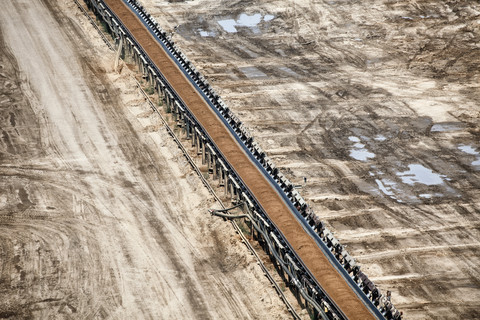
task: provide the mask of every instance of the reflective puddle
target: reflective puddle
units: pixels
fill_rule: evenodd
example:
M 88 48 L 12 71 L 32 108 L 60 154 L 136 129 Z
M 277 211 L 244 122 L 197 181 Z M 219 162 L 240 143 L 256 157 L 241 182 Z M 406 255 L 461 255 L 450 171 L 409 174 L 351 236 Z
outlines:
M 215 37 L 218 35 L 213 31 L 206 31 L 202 29 L 197 29 L 197 32 L 201 35 L 199 36 L 206 37 Z
M 462 197 L 460 193 L 449 185 L 450 178 L 444 172 L 444 165 L 434 166 L 432 170 L 428 165 L 424 165 L 417 163 L 395 161 L 391 163 L 391 157 L 383 157 L 381 151 L 377 155 L 375 151 L 382 145 L 391 139 L 391 135 L 383 133 L 375 134 L 370 136 L 362 134 L 362 130 L 352 129 L 349 137 L 347 135 L 349 156 L 353 159 L 370 163 L 369 178 L 369 186 L 364 188 L 366 191 L 375 195 L 391 199 L 399 203 L 419 204 L 424 203 L 429 203 L 447 197 Z M 451 122 L 447 123 L 440 123 L 436 126 L 432 126 L 432 131 L 447 131 L 464 129 L 463 123 Z M 460 145 L 457 147 L 464 152 L 476 156 L 476 161 L 472 164 L 480 167 L 480 148 L 476 149 L 474 146 Z M 456 173 L 452 172 L 452 176 Z
M 391 181 L 387 179 L 375 179 L 375 183 L 376 182 L 378 187 L 385 195 L 389 196 L 394 199 L 396 199 L 396 197 L 394 197 L 395 193 L 394 192 L 395 182 Z
M 475 148 L 470 145 L 464 145 L 462 144 L 458 146 L 458 149 L 465 153 L 470 154 L 468 155 L 473 155 L 477 157 L 477 159 L 470 164 L 473 166 L 480 166 L 480 152 L 475 150 L 477 149 Z
M 427 168 L 422 165 L 418 164 L 410 164 L 408 166 L 409 170 L 402 172 L 397 172 L 397 174 L 402 180 L 402 182 L 407 184 L 412 185 L 416 183 L 421 183 L 427 185 L 436 185 L 443 184 L 445 176 L 434 172 L 430 169 Z
M 447 176 L 436 173 L 420 164 L 408 164 L 408 170 L 401 172 L 396 172 L 396 175 L 401 179 L 401 183 L 394 178 L 381 177 L 385 174 L 372 165 L 372 170 L 368 173 L 373 177 L 376 184 L 377 193 L 379 191 L 384 195 L 400 203 L 420 203 L 431 199 L 444 197 L 447 195 L 454 195 L 458 196 L 454 190 L 443 182 L 450 180 L 446 177 Z M 406 185 L 412 186 L 419 183 L 429 186 L 437 186 L 434 188 L 438 189 L 437 185 L 441 185 L 443 192 L 429 192 L 430 189 L 423 189 L 428 192 L 421 192 L 417 193 L 422 187 L 407 187 Z
M 458 148 L 459 149 L 464 152 L 471 155 L 475 155 L 479 156 L 480 154 L 479 152 L 475 151 L 475 147 L 474 149 L 471 145 L 459 145 Z
M 440 193 L 434 193 L 432 194 L 426 193 L 424 194 L 419 194 L 419 197 L 425 199 L 430 199 L 434 197 L 441 197 L 444 195 Z
M 375 154 L 371 152 L 366 149 L 364 144 L 359 142 L 361 141 L 358 137 L 354 136 L 349 136 L 348 138 L 351 142 L 355 142 L 352 149 L 350 149 L 350 157 L 360 161 L 366 161 L 375 157 Z
M 417 195 L 413 192 L 400 188 L 397 183 L 391 180 L 384 178 L 376 178 L 375 180 L 377 187 L 383 194 L 396 201 L 400 203 L 421 203 L 421 201 L 436 198 L 440 198 L 446 196 L 443 194 L 438 192 L 432 193 L 422 193 Z M 448 187 L 446 191 L 448 194 Z
M 263 15 L 259 13 L 254 14 L 250 15 L 243 13 L 238 16 L 238 19 L 231 19 L 217 20 L 218 24 L 228 33 L 234 33 L 238 32 L 237 27 L 245 27 L 251 29 L 252 32 L 256 33 L 260 33 L 258 26 L 261 22 L 267 22 L 273 20 L 274 16 L 270 14 Z

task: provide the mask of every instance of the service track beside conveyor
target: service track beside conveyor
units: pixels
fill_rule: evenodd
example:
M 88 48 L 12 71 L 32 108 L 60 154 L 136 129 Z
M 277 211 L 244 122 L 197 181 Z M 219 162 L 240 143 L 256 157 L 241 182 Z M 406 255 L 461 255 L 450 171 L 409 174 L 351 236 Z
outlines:
M 170 85 L 176 92 L 212 139 L 227 161 L 235 170 L 268 216 L 285 238 L 301 260 L 329 296 L 349 320 L 361 320 L 376 319 L 357 294 L 333 265 L 311 236 L 307 234 L 285 201 L 260 169 L 251 160 L 239 143 L 191 82 L 183 73 L 160 44 L 138 18 L 122 0 L 104 0 L 104 1 L 134 37 L 161 72 Z

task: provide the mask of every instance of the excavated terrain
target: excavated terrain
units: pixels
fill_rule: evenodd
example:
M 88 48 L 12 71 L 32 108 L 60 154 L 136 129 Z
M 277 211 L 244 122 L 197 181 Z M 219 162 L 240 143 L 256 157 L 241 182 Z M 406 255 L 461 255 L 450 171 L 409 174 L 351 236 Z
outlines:
M 322 287 L 349 319 L 356 319 L 360 320 L 373 319 L 373 316 L 330 262 L 310 236 L 306 233 L 277 192 L 244 152 L 234 138 L 213 111 L 178 68 L 161 46 L 153 37 L 131 10 L 120 0 L 106 0 L 106 4 L 111 8 L 151 58 L 167 80 L 216 144 L 219 149 L 257 199 L 262 207 L 282 233 Z
M 141 0 L 144 6 L 166 30 L 173 33 L 173 40 L 204 74 L 215 89 L 250 129 L 257 140 L 292 182 L 302 186 L 301 194 L 361 265 L 363 271 L 384 291 L 392 290 L 392 301 L 407 319 L 479 319 L 480 301 L 480 71 L 480 6 L 476 1 L 390 0 L 372 1 L 277 0 L 269 1 L 220 1 L 206 0 L 182 1 Z
M 118 73 L 113 71 L 115 54 L 109 51 L 87 19 L 72 1 L 34 0 L 3 1 L 0 14 L 0 319 L 290 319 L 289 314 L 254 259 L 240 242 L 229 223 L 208 214 L 207 209 L 215 205 L 212 199 L 138 90 L 131 72 L 122 63 Z
M 191 1 L 140 0 L 166 30 L 174 32 L 173 39 L 202 72 L 291 181 L 302 186 L 301 193 L 362 266 L 362 270 L 384 291 L 392 290 L 392 302 L 410 319 L 480 319 L 480 106 L 479 73 L 480 51 L 480 6 L 476 1 L 390 0 L 373 1 L 315 0 L 232 1 L 197 0 Z M 102 318 L 269 319 L 290 318 L 275 293 L 227 223 L 204 214 L 213 202 L 135 88 L 127 67 L 113 73 L 114 54 L 109 52 L 87 20 L 70 0 L 14 0 L 2 2 L 0 21 L 0 318 Z

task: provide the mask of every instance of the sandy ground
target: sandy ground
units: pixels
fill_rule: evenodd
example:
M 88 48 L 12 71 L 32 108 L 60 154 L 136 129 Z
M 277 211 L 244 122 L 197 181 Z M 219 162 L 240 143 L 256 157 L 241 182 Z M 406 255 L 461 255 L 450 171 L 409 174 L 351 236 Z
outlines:
M 201 69 L 215 89 L 248 126 L 262 147 L 283 169 L 289 179 L 299 184 L 308 179 L 301 192 L 319 215 L 359 262 L 366 273 L 384 291 L 391 290 L 394 304 L 410 319 L 478 319 L 480 306 L 480 141 L 479 73 L 480 5 L 471 1 L 371 1 L 278 0 L 270 1 L 177 1 L 141 0 L 163 28 L 173 31 L 178 25 L 173 38 L 191 60 Z
M 165 78 L 186 105 L 226 159 L 234 169 L 259 203 L 271 220 L 277 227 L 321 286 L 342 312 L 351 320 L 363 320 L 374 319 L 372 314 L 329 261 L 318 246 L 304 230 L 302 226 L 292 214 L 289 208 L 265 177 L 251 161 L 231 134 L 203 98 L 180 71 L 159 43 L 153 38 L 148 30 L 129 8 L 120 0 L 106 0 L 105 2 L 121 21 L 132 33 L 136 40 L 160 70 Z
M 2 3 L 0 14 L 0 132 L 0 318 L 19 319 L 33 318 L 46 319 L 266 319 L 290 318 L 287 312 L 255 262 L 238 240 L 229 224 L 206 213 L 213 201 L 187 164 L 180 152 L 135 88 L 128 69 L 123 67 L 121 75 L 111 71 L 115 55 L 108 51 L 92 27 L 71 1 L 14 0 Z

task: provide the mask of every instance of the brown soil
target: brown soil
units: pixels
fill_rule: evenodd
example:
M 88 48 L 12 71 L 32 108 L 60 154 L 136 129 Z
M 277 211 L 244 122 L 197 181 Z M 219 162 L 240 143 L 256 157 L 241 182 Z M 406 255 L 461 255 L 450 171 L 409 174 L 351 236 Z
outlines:
M 164 29 L 176 32 L 172 38 L 252 134 L 280 170 L 291 181 L 303 185 L 300 193 L 360 264 L 362 269 L 383 292 L 392 291 L 392 301 L 407 319 L 480 319 L 480 155 L 480 31 L 478 23 L 480 8 L 478 1 L 393 0 L 309 0 L 235 1 L 201 0 L 172 3 L 161 0 L 141 0 L 142 4 Z M 434 181 L 415 175 L 417 181 L 409 181 L 409 165 L 423 165 Z M 261 17 L 256 26 L 237 26 L 246 15 Z M 224 26 L 226 22 L 236 22 L 236 32 Z
M 372 315 L 320 250 L 311 237 L 306 234 L 299 223 L 292 214 L 282 199 L 258 169 L 248 158 L 232 136 L 208 105 L 185 77 L 163 49 L 155 40 L 144 26 L 122 1 L 108 0 L 106 2 L 128 28 L 182 99 L 205 129 L 229 162 L 235 169 L 254 195 L 269 216 L 278 227 L 288 241 L 324 289 L 349 319 L 373 319 Z
M 3 2 L 0 12 L 0 318 L 25 319 L 292 319 L 259 267 L 228 223 L 208 214 L 207 209 L 215 204 L 167 132 L 161 128 L 161 122 L 139 92 L 128 68 L 124 67 L 120 73 L 113 70 L 115 54 L 109 51 L 92 25 L 72 1 L 40 0 L 16 0 Z

